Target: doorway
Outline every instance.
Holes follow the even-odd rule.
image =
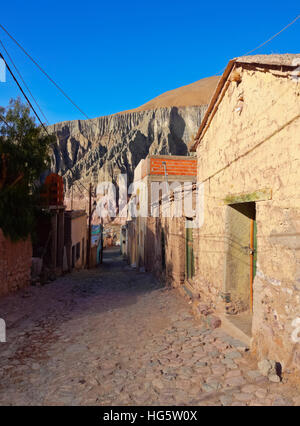
[[[231,322],[248,335],[251,336],[253,304],[253,283],[256,272],[257,251],[256,228],[256,206],[255,202],[248,202],[244,203],[232,204],[227,207],[226,230],[227,244],[225,282],[226,313],[229,315]]]

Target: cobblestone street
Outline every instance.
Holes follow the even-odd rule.
[[[298,390],[289,383],[271,383],[257,371],[257,366],[239,342],[230,337],[221,329],[207,329],[191,315],[190,306],[175,290],[161,287],[149,274],[135,271],[128,267],[116,250],[107,250],[101,268],[72,273],[42,287],[32,287],[1,299],[0,304],[0,317],[6,320],[7,328],[7,343],[0,343],[0,405],[186,405],[296,405],[300,403]]]

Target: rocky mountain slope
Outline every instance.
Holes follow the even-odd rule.
[[[214,75],[213,77],[204,78],[191,84],[180,87],[166,92],[160,95],[139,107],[132,111],[142,111],[159,108],[174,106],[180,107],[189,106],[194,106],[205,105],[209,103],[210,99],[215,88],[220,78]]]
[[[119,172],[127,173],[129,182],[132,181],[134,169],[142,158],[144,158],[149,154],[161,154],[188,155],[187,145],[196,133],[200,124],[213,91],[218,81],[218,77],[211,77],[184,87],[167,92],[144,105],[134,110],[88,120],[78,120],[62,122],[49,127],[57,135],[57,142],[53,152],[53,170],[62,174],[65,178],[67,193],[73,180],[80,180],[84,185],[91,181],[95,183],[105,180],[114,181]]]

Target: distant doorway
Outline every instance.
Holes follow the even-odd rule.
[[[230,317],[233,323],[249,336],[251,336],[253,303],[253,282],[256,272],[257,249],[256,232],[256,207],[255,202],[245,202],[247,203],[232,204],[227,207],[226,229],[227,243],[225,283],[226,310]]]
[[[74,244],[72,247],[72,268],[75,268],[75,261],[76,263],[75,256],[75,250],[76,248]]]

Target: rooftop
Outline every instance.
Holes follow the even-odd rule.
[[[238,57],[233,59],[234,62],[239,63],[259,64],[264,65],[290,66],[296,66],[293,63],[294,59],[300,59],[300,54],[292,54],[286,53],[288,54],[280,54],[258,55],[244,56]]]

